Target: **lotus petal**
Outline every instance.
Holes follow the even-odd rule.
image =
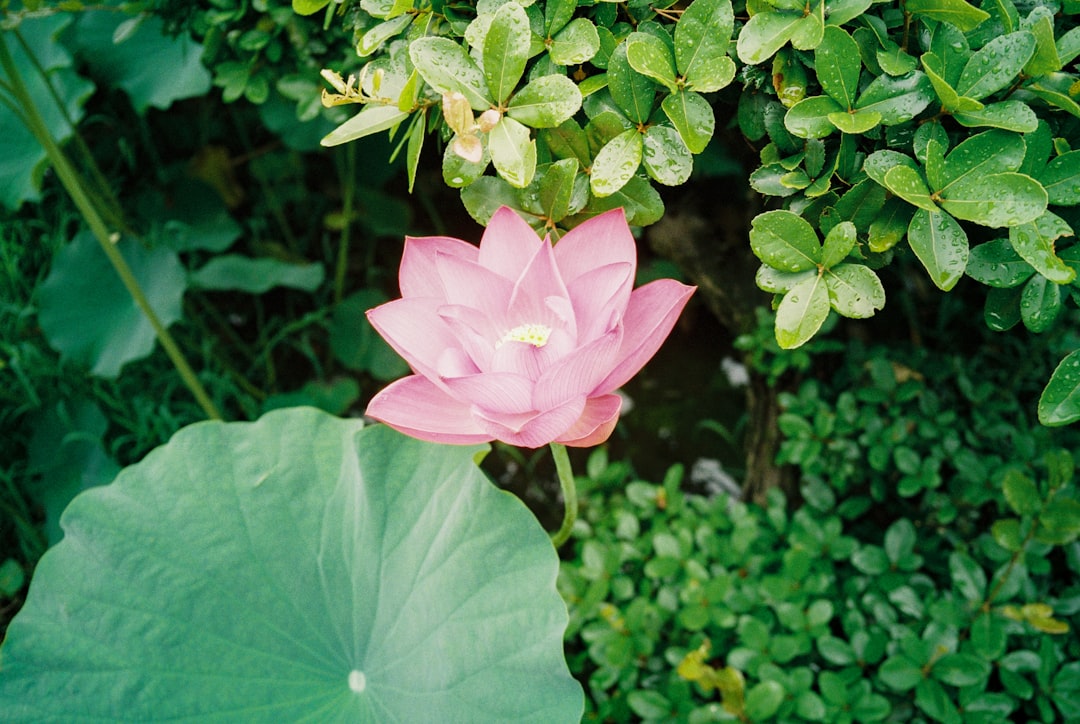
[[[492,441],[494,437],[477,424],[468,405],[459,402],[427,379],[418,375],[412,375],[395,381],[378,393],[368,404],[366,414],[407,435],[431,442],[454,444],[473,444]]]

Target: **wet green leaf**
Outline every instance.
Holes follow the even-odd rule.
[[[887,126],[908,122],[927,108],[934,98],[934,91],[929,79],[924,73],[914,72],[901,77],[882,75],[878,76],[868,85],[859,98],[856,105],[861,112],[874,112],[880,114],[880,123]]]
[[[588,18],[576,18],[555,34],[549,47],[549,55],[552,61],[559,65],[565,66],[576,65],[587,62],[595,56],[600,47],[600,39],[595,25]]]
[[[620,43],[612,54],[608,68],[608,87],[612,98],[621,111],[634,123],[642,124],[648,121],[651,114],[655,97],[655,84],[651,79],[633,70],[627,59],[626,43]]]
[[[1033,332],[1040,333],[1050,328],[1063,310],[1063,297],[1060,286],[1039,275],[1032,277],[1023,288],[1020,305],[1022,321],[1027,328]]]
[[[1042,275],[1057,284],[1070,284],[1076,277],[1076,271],[1055,254],[1055,243],[1058,238],[1074,235],[1071,227],[1061,218],[1050,212],[1046,212],[1035,221],[1009,227],[1009,241],[1015,252]]]
[[[793,105],[786,113],[784,119],[784,125],[792,134],[801,138],[824,138],[835,133],[837,126],[829,119],[835,114],[841,113],[842,109],[838,103],[829,96],[812,96],[801,100]]]
[[[841,315],[850,318],[868,318],[884,307],[885,301],[884,288],[876,274],[868,267],[862,264],[844,263],[825,270],[824,277],[828,288],[831,306]]]
[[[880,124],[882,116],[879,112],[858,110],[853,112],[838,112],[829,114],[827,119],[843,133],[856,134],[866,133]]]
[[[695,154],[703,152],[715,131],[715,117],[711,105],[699,93],[684,90],[667,95],[662,102],[662,109],[673,125],[690,151]]]
[[[1035,52],[1023,69],[1024,74],[1031,77],[1052,73],[1062,69],[1062,61],[1059,56],[1054,36],[1054,16],[1051,10],[1042,6],[1035,6],[1021,24],[1035,37],[1036,43]]]
[[[1067,206],[1080,204],[1080,150],[1075,150],[1060,155],[1053,159],[1036,177],[1046,190],[1050,204]]]
[[[655,35],[642,32],[633,32],[626,38],[626,58],[631,67],[639,73],[666,87],[671,94],[678,91],[676,76],[675,60],[668,44]]]
[[[599,213],[616,208],[623,208],[629,224],[637,226],[647,226],[659,220],[664,215],[664,205],[662,199],[654,186],[642,177],[634,176],[616,192],[605,197],[592,199],[586,209],[592,213]]]
[[[781,683],[774,681],[763,681],[754,685],[746,692],[744,713],[751,721],[762,721],[772,718],[779,709],[787,693]]]
[[[680,185],[688,180],[693,168],[693,157],[676,129],[662,125],[651,125],[642,137],[642,162],[649,176],[661,184],[672,186]]]
[[[509,117],[527,126],[534,128],[554,128],[569,120],[581,107],[582,97],[576,84],[567,77],[559,75],[549,75],[532,80],[512,97],[506,113]]]
[[[949,558],[949,567],[954,588],[963,598],[970,602],[981,604],[985,599],[987,587],[987,580],[985,572],[978,563],[965,553],[959,552],[953,552]]]
[[[632,178],[641,164],[643,152],[642,135],[634,127],[618,135],[600,149],[591,167],[590,184],[594,194],[601,197],[609,195],[617,191]]]
[[[400,110],[396,106],[384,105],[366,105],[355,115],[343,123],[324,137],[320,142],[323,146],[329,147],[338,145],[393,128],[408,118],[409,114]]]
[[[868,245],[871,251],[878,253],[886,251],[894,246],[905,236],[911,220],[917,209],[897,198],[893,197],[886,200],[881,211],[870,224],[867,234]]]
[[[816,268],[797,272],[782,272],[764,263],[758,270],[755,277],[755,281],[760,289],[767,292],[779,294],[785,293],[798,283],[817,274]]]
[[[931,198],[931,193],[921,173],[907,165],[898,165],[889,169],[884,175],[884,184],[892,193],[924,211],[933,212],[939,211],[938,207]]]
[[[825,92],[840,104],[842,111],[854,110],[861,67],[860,55],[857,44],[847,32],[838,27],[830,25],[824,29],[823,39],[815,51],[815,64],[818,80]]]
[[[751,17],[738,35],[736,46],[738,57],[743,63],[751,65],[761,63],[769,59],[781,48],[789,42],[796,33],[800,32],[804,19],[800,13],[760,12]]]
[[[468,99],[471,107],[477,111],[485,111],[494,105],[485,76],[463,47],[449,38],[439,37],[422,37],[409,43],[409,56],[425,81],[438,93],[460,92]]]
[[[451,188],[464,188],[481,177],[490,162],[490,155],[485,146],[479,162],[470,161],[457,154],[454,150],[453,141],[445,146],[442,162],[442,174],[444,182]]]
[[[966,32],[972,30],[984,21],[990,18],[990,14],[973,6],[962,0],[910,0],[905,5],[907,12],[934,20],[941,21],[953,25]]]
[[[940,207],[955,217],[992,227],[1009,227],[1033,221],[1044,214],[1047,204],[1047,193],[1037,181],[1023,174],[1011,172],[985,175],[977,177],[969,176],[950,185],[947,191],[941,193]]]
[[[991,667],[989,662],[982,658],[971,654],[961,653],[951,653],[944,656],[935,663],[931,671],[933,677],[949,685],[959,687],[976,685],[984,682],[990,673]]]
[[[502,178],[493,176],[482,176],[473,183],[461,190],[461,197],[463,205],[473,219],[482,225],[487,225],[497,209],[501,206],[506,206],[515,210],[523,212],[523,205],[518,191]]]
[[[387,21],[376,25],[364,33],[357,45],[357,56],[366,58],[376,52],[387,40],[396,36],[408,27],[413,21],[413,15],[402,14]]]
[[[760,214],[753,219],[750,234],[751,249],[761,261],[783,272],[799,272],[817,267],[822,257],[822,247],[814,230],[806,220],[790,211],[782,210],[775,210]]]
[[[537,154],[535,141],[530,139],[529,129],[512,118],[503,117],[488,136],[488,149],[493,164],[501,177],[516,188],[523,188],[529,184],[535,172]]]
[[[984,320],[988,327],[995,331],[1005,331],[1013,327],[1020,322],[1020,299],[1022,292],[1022,286],[1010,288],[990,288],[987,294],[984,309]]]
[[[927,77],[931,83],[935,93],[941,102],[943,109],[950,111],[969,111],[982,109],[983,104],[973,99],[961,96],[944,77],[944,71],[941,66],[941,61],[934,53],[929,52],[921,56],[921,61]]]
[[[821,265],[827,268],[835,266],[844,260],[855,246],[857,231],[853,223],[845,221],[838,224],[828,231],[824,240],[821,261]]]
[[[541,208],[547,219],[554,223],[560,222],[569,212],[571,199],[573,194],[574,184],[578,169],[578,162],[574,159],[563,159],[547,166],[539,180],[538,197]]]
[[[944,291],[949,291],[963,275],[969,254],[969,248],[966,234],[956,221],[947,213],[927,211],[921,208],[914,213],[908,228],[908,241],[913,251],[923,264],[934,284]]]
[[[971,250],[966,269],[967,274],[978,281],[991,287],[1008,288],[1015,287],[1023,283],[1035,273],[1035,269],[1017,253],[1008,239],[997,239],[974,247]]]
[[[960,95],[980,100],[1012,84],[1035,51],[1035,37],[1027,31],[1018,31],[993,38],[970,57],[956,85],[956,90]]]
[[[484,39],[483,50],[483,72],[489,89],[494,99],[500,106],[504,105],[516,88],[523,74],[528,59],[531,35],[529,20],[523,8],[515,2],[511,1],[500,6],[496,12]]]
[[[825,281],[821,275],[815,275],[795,285],[783,298],[776,311],[775,332],[777,342],[782,349],[794,349],[809,341],[820,328],[828,316],[830,308],[830,297]]]
[[[730,0],[695,0],[686,9],[675,26],[674,45],[677,69],[685,78],[688,89],[700,92],[713,92],[727,86],[734,78],[736,68],[734,62],[727,56],[727,49],[733,26],[734,19]]]
[[[1004,101],[987,105],[980,109],[968,111],[964,110],[957,110],[953,115],[961,125],[968,127],[986,127],[997,128],[1022,133],[1028,133],[1034,130],[1038,124],[1038,119],[1033,110],[1025,103],[1018,101]]]

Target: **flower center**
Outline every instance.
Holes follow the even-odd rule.
[[[529,343],[538,348],[545,346],[552,331],[550,327],[540,324],[522,324],[510,330],[497,342],[496,347],[500,346],[509,341]]]

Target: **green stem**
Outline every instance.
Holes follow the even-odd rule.
[[[349,256],[350,234],[352,222],[356,180],[356,144],[347,144],[345,151],[345,165],[342,181],[343,197],[342,225],[338,248],[336,264],[334,288],[334,303],[340,303],[344,297],[344,293]]]
[[[222,416],[190,367],[175,341],[152,308],[126,261],[113,242],[104,221],[84,189],[81,179],[54,139],[21,78],[6,44],[0,40],[0,64],[11,85],[11,92],[16,102],[23,110],[28,128],[44,149],[54,170],[130,294],[153,327],[157,337],[185,383],[207,416],[220,421]]]
[[[564,516],[562,524],[558,531],[552,535],[553,545],[557,548],[568,540],[577,517],[578,504],[575,480],[566,447],[561,444],[553,442],[550,445],[558,476],[564,501]]]

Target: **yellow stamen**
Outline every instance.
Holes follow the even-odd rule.
[[[545,346],[552,331],[550,327],[540,324],[522,324],[508,331],[497,343],[496,348],[506,342],[511,341],[528,343],[538,348]]]

